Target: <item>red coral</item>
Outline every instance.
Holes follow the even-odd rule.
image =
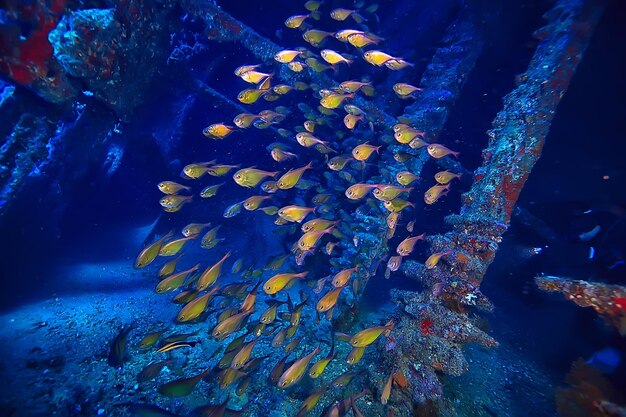
[[[432,327],[434,323],[431,319],[427,318],[423,320],[422,320],[420,324],[420,327],[422,335],[430,335],[434,334],[434,330]]]

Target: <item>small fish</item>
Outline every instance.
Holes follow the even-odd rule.
[[[392,372],[389,376],[386,383],[385,384],[381,393],[381,399],[380,397],[381,402],[383,405],[387,404],[388,400],[389,400],[392,386],[393,373],[394,375],[395,371],[392,371]]]
[[[170,212],[176,211],[181,208],[185,204],[191,202],[194,196],[167,195],[159,200],[160,205],[167,211],[172,211]]]
[[[415,156],[413,155],[408,153],[402,152],[395,152],[393,156],[394,160],[395,160],[400,163],[404,163],[408,161],[411,158]]]
[[[371,155],[374,151],[379,152],[379,149],[383,146],[376,146],[370,145],[366,142],[362,144],[355,147],[352,151],[352,155],[356,160],[363,161],[367,160]]]
[[[266,181],[261,184],[261,188],[264,192],[271,193],[269,194],[274,193],[278,191],[278,188],[277,181]]]
[[[358,270],[358,266],[353,267],[355,268],[345,269],[337,273],[334,277],[332,281],[332,285],[336,288],[339,287],[343,287],[347,285],[348,281],[352,275],[352,274]]]
[[[391,271],[395,271],[394,272],[398,270],[401,264],[402,260],[402,256],[393,256],[391,257],[390,257],[387,264],[387,268]]]
[[[366,46],[379,43],[378,39],[373,39],[366,34],[360,33],[356,33],[347,37],[347,41],[353,46],[357,48],[362,48]]]
[[[208,304],[214,296],[218,289],[219,291],[219,286],[215,286],[215,287],[205,294],[194,299],[187,303],[181,310],[177,316],[176,320],[181,323],[193,320],[200,316],[205,310]]]
[[[385,208],[391,212],[399,212],[403,210],[408,207],[416,208],[415,207],[413,203],[397,198],[393,200],[384,201],[384,204]]]
[[[434,177],[436,181],[440,184],[445,185],[447,184],[454,179],[460,179],[462,175],[463,174],[457,174],[447,171],[441,171],[436,173]]]
[[[364,53],[364,59],[369,63],[376,66],[381,66],[390,60],[398,59],[381,51],[375,50],[369,50]]]
[[[455,152],[449,149],[442,145],[438,144],[431,144],[427,146],[427,150],[430,156],[437,159],[450,155],[452,155],[458,159],[460,152]]]
[[[393,89],[396,94],[401,97],[406,97],[411,95],[416,92],[422,92],[423,90],[424,89],[420,88],[404,83],[397,83],[393,85]]]
[[[172,291],[181,287],[185,282],[189,275],[199,269],[199,263],[191,268],[171,275],[165,278],[158,283],[154,291],[160,294]]]
[[[139,254],[136,259],[134,265],[135,268],[141,268],[145,267],[151,263],[158,255],[161,248],[165,240],[169,239],[173,235],[173,231],[170,231],[159,239],[153,243],[144,248]]]
[[[289,387],[295,384],[301,380],[305,373],[307,367],[315,355],[316,356],[320,350],[320,346],[317,346],[312,352],[305,356],[295,361],[281,376],[278,381],[278,387],[284,389]]]
[[[424,147],[428,146],[428,143],[418,137],[414,137],[409,143],[409,147],[412,149],[420,149]]]
[[[419,179],[419,177],[408,171],[403,171],[396,174],[396,178],[397,182],[404,186],[408,186],[409,185],[418,179]]]
[[[279,148],[274,148],[270,153],[271,157],[277,162],[282,162],[288,160],[297,158],[297,155],[293,153],[285,151]]]
[[[421,148],[415,145],[411,146],[410,144],[413,140],[419,137],[423,139],[426,134],[426,132],[411,128],[410,126],[402,125],[395,125],[394,129],[400,126],[405,126],[400,129],[394,131],[394,139],[398,142],[402,144],[408,144],[414,149],[418,149]],[[421,143],[427,143],[422,141]]]
[[[255,89],[247,89],[240,92],[237,97],[238,101],[244,104],[251,104],[255,103],[263,96],[268,93],[269,90]]]
[[[208,162],[194,163],[186,165],[181,172],[181,176],[184,178],[193,179],[197,179],[201,177],[205,174],[207,170],[209,165],[215,164],[215,161],[210,161]]]
[[[161,372],[164,367],[172,364],[174,360],[164,360],[166,361],[154,362],[149,364],[142,369],[137,376],[137,381],[140,383],[148,381],[153,379],[157,377]]]
[[[301,228],[302,232],[306,233],[315,230],[323,230],[335,225],[339,223],[339,221],[326,220],[326,219],[317,218],[309,221],[303,224]]]
[[[325,49],[320,52],[321,57],[329,64],[334,65],[341,63],[350,64],[353,62],[340,54],[332,50],[328,49]]]
[[[210,230],[205,234],[201,240],[201,247],[206,249],[210,247],[210,245],[217,241],[217,234],[218,230],[222,227],[219,225]]]
[[[377,188],[377,184],[369,184],[359,183],[353,185],[346,189],[345,194],[349,199],[354,200],[358,200],[364,198],[370,190]]]
[[[400,58],[395,58],[385,62],[384,65],[388,68],[392,70],[400,70],[408,67],[412,67],[415,65]]]
[[[248,334],[245,334],[241,336],[234,339],[229,343],[225,349],[224,353],[229,353],[235,351],[239,351]]]
[[[233,175],[233,179],[238,185],[249,188],[253,187],[260,183],[264,178],[269,177],[275,178],[279,171],[270,172],[252,168],[245,168],[238,171]]]
[[[302,36],[305,41],[312,45],[316,47],[320,46],[323,41],[328,37],[334,35],[333,33],[320,30],[312,29],[304,32]]]
[[[295,169],[291,169],[281,176],[277,181],[277,187],[282,190],[293,188],[298,182],[306,170],[312,169],[312,162],[309,162],[308,164],[300,168]]]
[[[349,373],[347,372],[337,377],[331,384],[333,387],[338,388],[342,388],[347,386],[351,381],[355,375],[354,373]]]
[[[158,387],[158,392],[163,395],[173,398],[182,397],[189,395],[195,388],[201,379],[208,375],[211,369],[211,367],[205,371],[195,376],[188,378],[183,378],[172,381],[162,385]]]
[[[157,342],[160,337],[166,330],[165,329],[160,331],[150,333],[143,337],[139,344],[139,348],[142,349],[146,349],[153,346]]]
[[[273,73],[269,74],[253,70],[250,70],[241,75],[242,80],[252,84],[258,84],[269,79],[273,76]],[[260,86],[259,89],[265,89],[264,87]]]
[[[242,113],[238,115],[233,119],[233,123],[238,127],[243,129],[247,128],[255,121],[261,118],[260,117],[259,115],[258,115],[246,113]]]
[[[308,0],[304,5],[305,8],[309,11],[313,12],[318,10],[323,1],[315,0]]]
[[[163,181],[158,184],[158,188],[162,193],[170,195],[176,194],[180,192],[181,190],[190,191],[191,187],[181,185],[181,184],[171,181]]]
[[[337,156],[330,159],[327,164],[330,169],[334,171],[340,171],[344,168],[347,163],[353,160],[354,159],[348,156]]]
[[[234,315],[227,318],[217,324],[214,328],[212,332],[212,336],[217,339],[221,340],[228,336],[239,329],[241,325],[246,318],[253,313],[253,310],[249,310]]]
[[[346,94],[332,93],[320,99],[320,105],[327,109],[334,109],[338,108],[342,104],[344,100],[354,98],[354,93]]]
[[[238,396],[243,396],[249,385],[251,381],[251,377],[249,376],[245,376],[240,382],[235,391]]]
[[[338,242],[328,242],[325,247],[325,253],[330,256],[331,256],[333,252],[335,247],[340,243]]]
[[[340,41],[345,43],[348,42],[348,37],[354,34],[364,34],[364,32],[358,30],[350,29],[344,29],[346,30],[341,30],[335,33],[335,38]]]
[[[324,313],[332,309],[336,304],[340,293],[344,287],[338,287],[330,291],[322,297],[321,297],[316,306],[316,310],[320,313]]]
[[[317,391],[314,392],[307,397],[302,403],[296,417],[303,417],[311,410],[316,406],[319,401],[321,397],[330,387],[326,386]]]
[[[294,29],[300,28],[303,23],[306,19],[310,17],[309,13],[306,15],[295,15],[288,18],[286,20],[284,23],[286,27]]]
[[[166,243],[160,248],[159,253],[160,256],[173,256],[179,253],[188,241],[196,239],[198,235],[192,235],[192,236],[176,239]]]
[[[365,19],[357,13],[356,10],[346,9],[342,8],[338,8],[331,11],[330,15],[333,20],[340,21],[345,21],[348,17],[352,16],[357,23],[360,23]]]
[[[350,352],[347,357],[346,361],[349,365],[353,365],[359,362],[363,356],[365,351],[365,347],[354,347]]]
[[[355,334],[350,340],[350,345],[354,347],[365,347],[375,342],[383,333],[387,334],[394,328],[395,324],[393,320],[390,320],[386,325],[382,326],[377,326],[365,329]]]
[[[354,93],[358,91],[362,88],[366,86],[371,86],[370,82],[348,81],[343,81],[339,86],[340,89],[347,93]]]
[[[260,339],[254,339],[254,340],[244,345],[243,346],[234,357],[231,364],[231,368],[235,369],[239,369],[243,367],[248,361],[254,347],[259,340]]]
[[[163,346],[170,343],[187,340],[189,338],[195,336],[199,333],[199,329],[195,331],[190,333],[180,333],[171,335],[165,338],[162,342],[162,346]]]
[[[238,167],[239,169],[240,165],[214,165],[206,168],[206,173],[211,176],[220,177],[225,175],[233,169]]]
[[[260,67],[260,65],[244,65],[235,69],[234,73],[236,76],[240,76],[244,74],[244,73],[255,69]]]
[[[406,256],[410,254],[413,250],[415,245],[418,240],[424,240],[425,234],[422,234],[417,236],[404,239],[401,243],[397,246],[396,251],[400,256]]]
[[[356,116],[351,114],[347,114],[343,119],[345,127],[351,130],[355,128],[358,121],[363,121],[365,117],[361,116]]]
[[[305,60],[305,62],[308,66],[310,68],[315,72],[319,73],[328,70],[332,69],[332,67],[324,64],[320,61],[315,58],[311,57]]]
[[[374,189],[373,194],[376,199],[383,201],[388,201],[397,198],[400,194],[405,193],[410,193],[414,188],[404,188],[391,185],[384,184],[380,184]]]
[[[203,291],[215,283],[219,276],[221,271],[222,266],[226,259],[230,257],[231,253],[227,252],[222,258],[213,265],[206,268],[204,272],[200,276],[195,287],[196,291]]]
[[[301,51],[293,50],[283,50],[275,54],[274,58],[277,62],[286,64],[292,61],[299,55],[303,54],[302,53]]]
[[[260,286],[261,280],[259,280],[252,290],[250,290],[246,296],[241,306],[239,311],[245,311],[252,310],[255,304],[258,287]]]
[[[424,264],[425,268],[428,269],[434,269],[437,265],[442,257],[444,257],[452,253],[452,251],[443,251],[445,252],[440,252],[431,254],[427,259]]]
[[[433,186],[426,191],[424,195],[424,199],[425,203],[430,205],[433,204],[448,193],[450,188],[450,184],[445,185],[437,185]]]
[[[230,126],[220,123],[216,124],[213,124],[205,128],[202,132],[205,137],[215,139],[222,139],[228,136],[233,133],[235,128],[232,126]]]
[[[291,353],[287,353],[272,369],[270,373],[270,381],[273,383],[277,383],[284,371],[284,368],[287,360]],[[272,342],[272,346],[277,347],[281,346],[280,345],[276,346]]]
[[[244,208],[249,211],[253,211],[259,208],[260,204],[264,201],[271,198],[271,196],[252,196],[244,200],[243,205]]]
[[[304,279],[308,274],[308,270],[300,273],[284,273],[275,275],[267,280],[263,286],[263,290],[266,294],[270,295],[275,294],[283,289],[295,279]]]
[[[309,213],[315,213],[316,207],[311,208],[293,205],[283,207],[278,211],[278,215],[282,218],[290,222],[294,222],[301,223],[304,219]]]

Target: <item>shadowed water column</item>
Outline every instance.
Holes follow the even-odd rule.
[[[517,77],[518,87],[504,98],[504,104],[493,123],[493,129],[488,132],[489,142],[483,153],[483,164],[475,171],[475,180],[470,190],[464,194],[460,214],[448,216],[445,221],[453,227],[451,232],[427,238],[431,246],[431,253],[448,252],[444,261],[429,269],[414,261],[405,262],[401,270],[409,277],[419,281],[426,287],[424,292],[393,291],[393,296],[402,313],[402,320],[394,332],[395,342],[387,344],[386,365],[400,364],[411,385],[413,400],[418,402],[439,397],[441,393],[436,371],[456,375],[466,370],[467,366],[461,350],[464,343],[473,342],[489,347],[497,344],[493,339],[475,326],[467,315],[467,305],[488,311],[494,307],[478,289],[486,271],[493,260],[502,236],[508,227],[512,210],[529,174],[539,157],[558,104],[565,92],[603,10],[604,2],[572,0],[559,1],[544,17],[549,23],[535,32],[535,37],[541,41],[525,73]]]

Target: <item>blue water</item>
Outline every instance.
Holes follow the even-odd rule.
[[[526,71],[540,42],[533,36],[553,2],[535,1],[486,3],[477,1],[371,2],[325,1],[319,6],[320,20],[309,16],[300,30],[285,27],[287,17],[308,13],[301,1],[255,2],[217,1],[223,14],[202,1],[23,2],[10,0],[0,13],[0,134],[2,266],[0,321],[0,414],[8,416],[135,416],[190,415],[296,416],[311,393],[326,390],[308,415],[425,416],[595,416],[624,405],[626,344],[617,329],[592,310],[538,290],[533,278],[545,274],[621,286],[612,295],[625,291],[624,153],[626,148],[621,120],[625,110],[624,9],[618,2],[609,2],[555,115],[541,157],[530,175],[480,289],[495,307],[490,311],[442,297],[431,283],[411,278],[411,261],[423,264],[439,243],[419,240],[399,271],[385,270],[402,239],[424,233],[431,239],[452,229],[444,218],[461,210],[488,141],[487,131],[502,106],[502,98],[517,87],[516,77]],[[158,257],[145,268],[132,267],[140,251],[172,230],[175,240],[189,223],[211,223],[183,247],[175,273],[198,265],[201,273],[230,252],[214,285],[221,288],[194,322],[175,320],[184,304],[172,302],[177,293],[194,288],[193,274],[171,293],[155,293],[160,268],[175,257]],[[426,100],[435,87],[421,76],[445,73],[429,70],[434,55],[454,43],[454,24],[467,18],[477,19],[482,45],[471,68],[459,78],[460,90],[452,102]],[[227,30],[238,36],[240,22],[280,48],[306,47],[323,65],[319,50],[329,48],[355,61],[318,73],[308,68],[296,74],[251,39],[223,39]],[[403,209],[393,238],[386,239],[388,210],[370,194],[356,202],[343,193],[353,183],[395,184],[395,172],[405,169],[421,176],[401,198],[416,206]],[[385,38],[373,47],[412,64],[399,71],[366,63],[358,49],[330,37],[319,49],[302,40],[303,29],[341,30],[350,28]],[[273,73],[272,86],[303,81],[308,89],[247,105],[236,100],[240,91],[253,87],[232,74],[238,66],[260,64],[258,71]],[[253,167],[282,174],[312,161],[297,187],[272,193],[235,184],[234,172]],[[304,221],[275,225],[279,215],[246,210],[226,219],[224,209],[255,195],[272,196],[260,206],[312,206],[316,194],[329,194]],[[426,131],[425,139],[461,153],[438,160],[395,141],[376,111]],[[203,136],[202,130],[215,122],[233,126],[232,118],[243,111],[254,114],[267,109],[290,112],[284,120],[265,129],[241,128],[219,141]],[[368,82],[377,89],[373,98],[361,91],[326,116],[319,111],[320,93],[348,80]],[[291,249],[302,235],[301,225],[312,218],[340,220],[301,261]],[[158,183],[171,180],[190,187],[193,200],[172,214],[163,210]],[[185,165],[213,160],[238,166],[222,177],[180,178]],[[395,321],[370,344],[358,364],[348,364],[352,336],[365,329],[383,325]],[[326,166],[330,157],[346,155],[363,142],[383,147],[364,162],[349,162],[341,175]],[[444,168],[464,175],[432,206],[422,196],[435,183],[433,176]],[[304,148],[295,139],[309,112],[318,122],[312,134],[338,152],[327,155],[314,147]],[[229,310],[240,315],[255,294],[253,313],[224,340],[211,334]],[[246,334],[245,343],[256,340],[248,365],[238,370],[225,351],[231,341]],[[333,276],[356,265],[330,317],[317,302],[335,289]],[[319,346],[302,379],[285,389],[270,374],[280,375]],[[75,30],[76,44],[62,51],[53,34],[26,50],[44,24],[49,18],[52,32]],[[309,272],[274,295],[262,287],[278,273]],[[346,102],[369,108],[352,132],[343,123]],[[460,264],[446,254],[436,268],[447,273],[440,283],[450,283]],[[298,156],[284,162],[273,161],[268,148],[276,141]],[[187,393],[167,394],[166,383],[196,376]],[[189,345],[158,353],[167,336],[182,333]],[[404,100],[392,91],[397,82],[425,88]],[[136,379],[145,366],[167,360],[162,369],[147,381]],[[94,54],[72,67],[66,57],[87,45]],[[212,249],[201,249],[200,239],[216,225],[218,242]],[[335,8],[355,9],[359,16],[340,22],[329,15]],[[310,365],[334,356],[319,378],[308,377]],[[276,320],[259,328],[260,316],[278,300]],[[420,118],[419,111],[437,113],[437,106],[448,106],[445,120]],[[138,346],[145,335],[162,330],[163,334],[148,349]],[[44,64],[31,57],[24,74],[17,70],[27,52],[45,56]],[[118,84],[102,84],[111,62],[118,71]],[[200,189],[224,182],[214,197],[200,198]],[[392,154],[409,151],[417,156],[405,164],[395,161]],[[283,266],[271,269],[269,259],[288,254]],[[98,17],[107,15],[116,23],[103,31]],[[296,334],[277,344],[275,336],[291,328]],[[282,370],[276,370],[288,344],[291,351]],[[586,241],[578,236],[599,226],[598,233]],[[408,307],[399,299],[416,296]],[[454,46],[471,48],[475,39]],[[349,382],[332,385],[342,374]],[[68,84],[62,93],[49,87]],[[446,69],[459,62],[438,62]],[[328,256],[326,244],[338,244]]]

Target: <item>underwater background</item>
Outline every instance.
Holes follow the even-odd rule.
[[[223,0],[5,0],[0,9],[0,228],[3,237],[0,318],[0,416],[261,416],[626,416],[626,265],[625,176],[626,8],[621,1],[340,0],[259,2]]]

